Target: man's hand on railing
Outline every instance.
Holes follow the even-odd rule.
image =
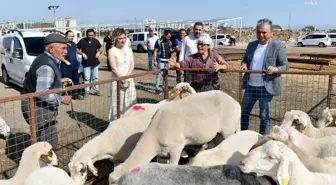
[[[224,70],[228,69],[228,66],[224,64],[223,65],[219,64],[216,60],[214,60],[214,64],[213,65],[216,72],[218,72],[220,70]]]
[[[72,84],[73,83],[72,79],[68,78],[62,78],[61,81],[62,85],[65,86],[69,84]]]
[[[172,56],[173,57],[169,58],[169,65],[173,68],[180,68],[180,65],[176,62],[176,58]]]
[[[244,63],[240,66],[240,70],[247,70],[247,65]]]
[[[278,68],[277,67],[269,66],[266,71],[267,74],[273,74],[273,73],[278,71]]]

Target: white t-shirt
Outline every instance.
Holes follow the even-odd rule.
[[[154,50],[155,42],[156,42],[158,38],[159,37],[155,35],[152,37],[148,36],[147,43],[147,49],[150,50]]]
[[[251,70],[262,70],[263,68],[265,54],[266,52],[267,44],[265,45],[258,44],[251,63]],[[261,87],[259,86],[264,86],[264,82],[262,76],[262,74],[251,73],[250,76],[250,78],[248,83],[250,86]]]

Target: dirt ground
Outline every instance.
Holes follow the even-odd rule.
[[[328,88],[328,76],[318,75],[283,75],[283,94],[279,97],[275,97],[272,103],[271,124],[278,124],[285,112],[292,109],[298,109],[308,111],[312,108],[327,96]],[[110,87],[110,83],[99,86],[102,96],[90,96],[85,100],[73,100],[74,107],[79,123],[83,127],[85,136],[87,136],[103,131],[109,123],[108,116],[110,101],[109,93]],[[7,143],[7,155],[5,150],[6,142],[0,138],[0,171],[5,170],[12,166],[16,165],[15,159],[21,154],[16,152],[22,150],[23,145],[18,145],[22,140],[26,141],[30,139],[29,133],[29,127],[24,120],[22,115],[19,101],[0,104],[0,116],[3,117],[10,126],[14,135],[10,138],[18,138]],[[71,106],[62,105],[59,114],[57,127],[59,135],[59,148],[83,137],[77,126],[74,114],[71,110]],[[152,102],[154,103],[163,99],[163,95],[155,95],[155,74],[150,74],[145,76],[134,79],[136,84],[138,102],[142,103],[147,102]],[[225,73],[220,75],[221,81],[221,88],[238,100],[239,96],[239,75],[236,73]],[[330,48],[307,47],[299,48],[292,45],[294,44],[287,44],[287,48],[288,56],[299,56],[300,53],[336,53],[336,48]],[[76,149],[84,144],[85,140],[70,147],[61,149],[57,151],[60,164],[59,165],[67,170],[67,164]],[[147,72],[147,53],[135,53],[134,55],[136,66],[134,73]],[[13,85],[7,86],[2,83],[2,79],[0,78],[0,98],[19,95],[20,88]],[[291,71],[316,71],[320,66],[300,64],[290,64]],[[106,70],[106,57],[102,55],[99,76],[99,80],[111,79],[111,73]],[[253,116],[251,119],[250,129],[258,131],[259,119]],[[169,75],[169,86],[172,87],[176,84],[175,79],[175,72],[171,71]],[[327,105],[325,99],[321,105],[311,111],[312,115],[315,115]],[[229,63],[232,69],[239,69],[239,61],[230,61]],[[333,65],[325,67],[325,71],[335,71],[336,67]],[[238,45],[234,47],[227,47],[225,48],[246,49],[246,45]],[[259,109],[257,104],[251,114],[259,115]],[[13,171],[8,175],[13,175]]]

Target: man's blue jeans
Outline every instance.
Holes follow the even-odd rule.
[[[148,50],[148,66],[149,70],[153,70],[153,59],[154,51],[152,50]]]
[[[156,76],[156,85],[155,83],[156,90],[162,90],[166,87],[164,87],[163,76],[163,71],[161,71],[157,73]],[[168,62],[164,62],[160,61],[159,63],[158,61],[158,69],[169,69],[170,67]],[[162,89],[160,88],[160,84],[162,84]]]
[[[260,134],[265,135],[267,132],[269,128],[270,120],[270,113],[271,103],[273,96],[266,90],[264,86],[258,87],[248,86],[246,90],[245,91],[242,103],[242,109],[241,126],[241,130],[248,130],[251,110],[252,110],[256,101],[259,101],[260,113]]]
[[[87,84],[91,82],[98,82],[98,71],[99,65],[95,66],[92,66],[84,67],[84,84]],[[99,90],[99,89],[98,85],[95,85],[94,88],[94,92],[98,92]],[[86,87],[85,89],[85,93],[89,93],[90,89],[90,87]]]

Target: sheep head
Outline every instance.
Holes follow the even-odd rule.
[[[191,94],[196,94],[196,91],[191,87],[189,83],[185,82],[181,82],[176,85],[175,86],[168,94],[169,94],[169,99],[173,99],[175,100],[182,99],[186,97]]]
[[[247,173],[256,173],[260,175],[266,175],[271,177],[277,180],[279,185],[287,185],[290,180],[289,171],[291,161],[295,155],[285,144],[278,141],[268,141],[263,145],[253,150],[246,155],[244,159],[241,160],[239,166],[242,172]]]
[[[84,185],[87,179],[87,174],[88,168],[94,176],[98,176],[98,170],[95,168],[91,159],[87,159],[86,161],[84,160],[79,160],[73,161],[72,159],[68,165],[68,167],[70,171],[71,177],[77,185]]]
[[[319,118],[317,122],[316,121],[316,125],[318,128],[322,128],[326,127],[332,123],[334,119],[331,113],[329,108],[327,106],[322,112],[322,113]]]
[[[22,157],[21,161],[22,161],[26,160],[24,159],[27,154],[30,153],[30,156],[35,156],[37,157],[36,161],[38,161],[40,167],[49,166],[57,166],[58,164],[58,160],[56,155],[52,149],[52,147],[50,143],[46,142],[38,142],[30,146],[26,149],[22,155]]]
[[[311,122],[310,118],[305,112],[298,110],[292,110],[286,112],[283,120],[281,124],[281,126],[292,127],[294,128],[303,134],[307,133],[306,132],[306,128],[310,126]]]

